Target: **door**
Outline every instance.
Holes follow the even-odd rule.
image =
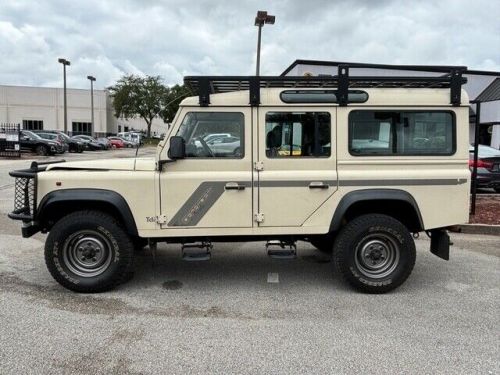
[[[258,195],[258,211],[263,219],[259,226],[300,226],[337,190],[337,177],[335,151],[335,108],[327,110],[310,107],[299,108],[295,107],[259,107],[258,112],[258,157],[257,169]]]
[[[179,116],[180,122],[172,131],[171,135],[182,136],[186,143],[186,158],[165,165],[160,175],[161,214],[166,216],[166,222],[161,228],[172,229],[224,228],[239,228],[252,227],[252,160],[251,137],[251,113],[249,108],[220,108],[212,107],[206,108],[196,107],[183,109]],[[230,138],[227,143],[214,142],[222,138]],[[161,159],[167,159],[165,154]]]

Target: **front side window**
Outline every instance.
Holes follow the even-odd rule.
[[[327,112],[268,112],[266,115],[266,155],[271,158],[302,157],[327,157],[331,155],[331,125],[330,114]]]
[[[185,117],[176,135],[184,138],[186,145],[186,158],[242,158],[244,155],[244,114],[235,112],[188,112]]]
[[[357,110],[349,113],[349,150],[352,155],[417,155],[452,155],[455,151],[455,123],[453,113],[446,111],[383,111]]]

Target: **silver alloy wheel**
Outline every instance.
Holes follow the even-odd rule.
[[[89,230],[83,230],[75,233],[66,240],[63,249],[63,261],[70,271],[75,274],[82,277],[94,277],[100,275],[108,268],[111,263],[112,258],[111,245],[110,241],[103,235],[97,231]]]
[[[382,233],[373,233],[364,237],[358,244],[355,251],[355,263],[360,273],[369,278],[380,279],[390,275],[398,265],[400,257],[400,248],[398,242],[392,236]]]

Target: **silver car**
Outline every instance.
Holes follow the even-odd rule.
[[[213,138],[206,142],[208,146],[215,155],[230,155],[241,156],[240,138],[232,136],[223,136],[221,137]]]

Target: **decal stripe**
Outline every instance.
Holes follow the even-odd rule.
[[[168,226],[196,226],[204,216],[222,195],[225,191],[225,185],[229,182],[235,181],[207,181],[201,183],[188,199],[168,223]],[[459,179],[416,179],[370,180],[342,180],[338,181],[338,185],[344,187],[393,186],[448,186],[465,184],[468,180],[464,178]],[[313,182],[322,182],[326,185],[333,186],[337,186],[337,180],[273,180],[271,181],[254,181],[254,187],[270,188],[277,187],[308,187]],[[252,187],[252,181],[236,182],[245,187]]]
[[[198,223],[225,191],[225,186],[229,181],[208,181],[200,184],[184,204],[168,223],[168,226],[196,226]],[[247,187],[251,187],[251,182],[238,182],[238,184]]]

